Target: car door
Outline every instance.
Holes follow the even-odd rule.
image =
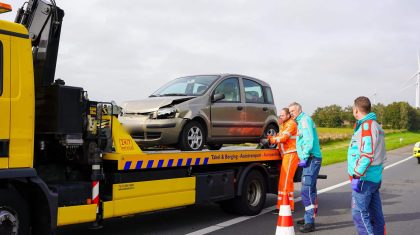
[[[8,168],[9,147],[10,143],[10,101],[11,103],[10,94],[10,36],[0,34],[0,168]]]
[[[212,137],[236,137],[240,135],[240,127],[246,122],[244,105],[241,100],[241,92],[240,85],[238,77],[228,77],[221,81],[215,88],[212,93],[212,95],[221,93],[225,95],[224,99],[211,103],[211,108],[210,113],[211,119]]]
[[[247,78],[243,78],[243,82],[245,97],[246,120],[246,124],[248,131],[248,135],[256,137],[262,134],[265,122],[270,113],[270,109],[265,102],[264,94],[262,85],[255,81]]]

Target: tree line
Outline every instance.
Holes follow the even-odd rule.
[[[372,111],[376,113],[377,117],[377,121],[381,124],[383,128],[390,129],[420,130],[420,109],[417,109],[411,106],[406,102],[396,102],[386,105],[379,103],[372,106]],[[333,128],[342,127],[352,127],[356,121],[352,112],[352,106],[342,107],[338,105],[330,105],[323,107],[318,107],[313,113],[312,117],[317,126],[322,127],[329,127]]]

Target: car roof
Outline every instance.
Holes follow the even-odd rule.
[[[267,86],[269,87],[271,86],[267,83],[259,79],[252,77],[244,75],[231,73],[220,73],[218,74],[198,74],[194,75],[182,76],[183,77],[200,76],[220,76],[219,80],[220,79],[222,79],[226,77],[235,76],[244,78],[248,79],[253,80],[259,83],[263,86]]]

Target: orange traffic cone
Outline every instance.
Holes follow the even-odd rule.
[[[288,196],[283,196],[282,198],[282,202],[280,206],[278,218],[276,233],[276,235],[293,235],[295,234],[293,224],[293,220],[292,218],[290,205],[289,198]],[[287,195],[287,191],[286,193],[285,191],[283,195]]]

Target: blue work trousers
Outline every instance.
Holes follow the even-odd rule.
[[[381,201],[379,189],[382,183],[376,183],[369,181],[360,181],[359,184],[359,193],[352,190],[352,215],[355,226],[357,231],[359,235],[385,235],[385,223],[383,214]]]
[[[322,159],[315,157],[310,157],[307,163],[307,167],[303,167],[302,178],[302,186],[301,190],[302,202],[305,208],[305,213],[304,217],[305,223],[314,223],[315,216],[318,205],[317,204],[317,190],[316,186],[317,182],[317,178],[321,167]]]

